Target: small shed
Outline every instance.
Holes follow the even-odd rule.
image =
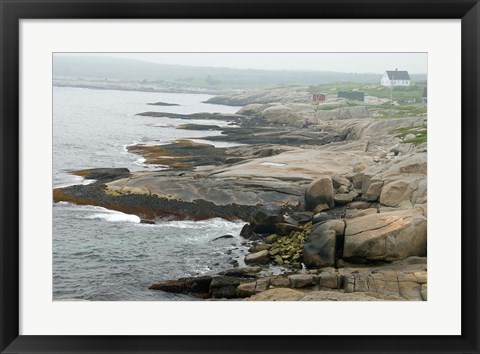
[[[422,98],[424,104],[427,104],[427,98],[428,100],[427,91],[427,87],[425,87],[423,91]]]
[[[363,103],[364,99],[364,95],[365,96],[364,92],[358,91],[339,91],[337,97],[340,98],[345,98],[351,100],[362,101]]]
[[[317,102],[325,102],[326,100],[326,94],[320,93],[314,93],[312,97],[312,101]]]

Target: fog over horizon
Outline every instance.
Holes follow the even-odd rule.
[[[379,84],[385,70],[408,70],[413,82],[426,82],[427,73],[415,73],[416,70],[427,70],[427,53],[421,53],[53,53],[53,77],[58,80],[91,80],[133,82],[140,82],[145,85],[149,83],[172,91],[196,89],[207,90],[216,93],[231,89],[240,89],[294,86],[305,86],[339,82],[349,82]]]
[[[388,70],[406,70],[413,74],[427,74],[427,53],[54,53],[54,57],[86,57],[103,59],[108,58],[141,60],[145,62],[166,65],[180,65],[196,67],[221,68],[278,71],[306,71],[352,73],[380,74]]]

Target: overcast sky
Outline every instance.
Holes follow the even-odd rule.
[[[151,62],[167,64],[176,64],[194,66],[224,67],[248,69],[329,71],[355,73],[382,73],[386,70],[406,70],[412,73],[427,73],[427,53],[94,53],[89,53],[85,55],[105,56],[138,59]]]

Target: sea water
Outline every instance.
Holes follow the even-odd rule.
[[[188,296],[148,290],[148,285],[157,281],[195,275],[211,274],[233,267],[227,262],[233,258],[241,263],[247,252],[239,235],[243,221],[231,222],[219,218],[202,221],[159,221],[156,225],[141,224],[138,216],[126,214],[94,206],[80,206],[62,202],[53,204],[53,300],[123,300],[193,300]],[[150,170],[158,167],[147,166],[140,156],[126,152],[126,146],[139,143],[152,144],[165,144],[180,138],[198,138],[220,134],[220,131],[198,131],[175,129],[178,125],[188,123],[226,125],[223,121],[200,121],[139,116],[135,114],[147,111],[156,111],[186,114],[206,112],[234,113],[240,108],[202,103],[211,95],[176,93],[162,93],[53,87],[53,187],[94,182],[71,174],[72,170],[107,167],[125,167],[133,171]],[[156,106],[147,104],[160,101],[179,104],[179,106]],[[230,233],[234,238],[213,239]]]

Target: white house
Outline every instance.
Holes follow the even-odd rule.
[[[390,87],[394,86],[410,86],[411,80],[408,71],[400,71],[397,69],[394,71],[386,71],[383,76],[381,80],[381,85],[384,86]]]

